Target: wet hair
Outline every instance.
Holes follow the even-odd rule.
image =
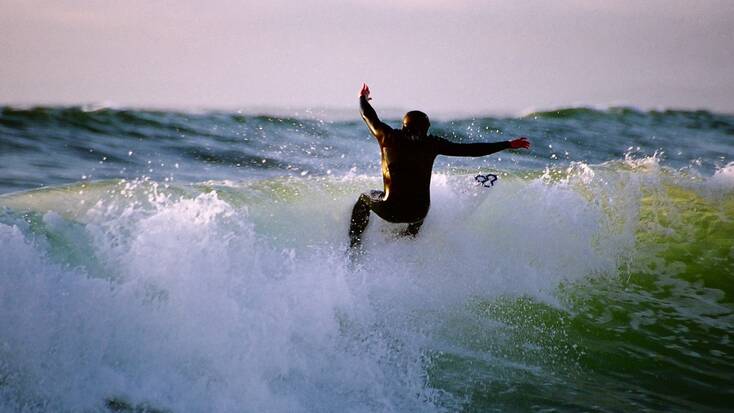
[[[412,133],[421,136],[427,135],[428,130],[430,126],[430,122],[428,116],[424,112],[418,111],[410,111],[405,114],[403,118],[403,129],[407,130]]]

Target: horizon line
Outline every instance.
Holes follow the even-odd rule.
[[[7,108],[23,110],[46,108],[78,108],[87,112],[91,112],[109,109],[123,111],[173,112],[198,114],[211,113],[233,113],[254,116],[290,116],[312,118],[320,116],[335,117],[347,117],[352,113],[359,117],[359,107],[356,103],[353,107],[326,105],[299,106],[295,105],[246,105],[238,106],[196,105],[126,104],[109,101],[68,103],[62,102],[10,102],[0,101],[0,108]],[[645,113],[670,111],[685,112],[705,112],[727,116],[734,116],[734,110],[720,110],[709,107],[678,105],[637,105],[624,102],[598,103],[580,103],[530,107],[522,109],[466,110],[431,110],[431,116],[440,119],[449,119],[483,117],[524,117],[536,113],[544,113],[572,109],[587,109],[604,112],[614,109],[629,109]],[[386,119],[401,118],[409,109],[392,106],[374,108]]]

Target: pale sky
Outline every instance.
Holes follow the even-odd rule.
[[[568,0],[564,1],[390,0],[305,0],[298,1],[172,0],[0,0],[0,104],[82,104],[109,103],[121,106],[194,109],[301,108],[353,108],[362,81],[371,85],[375,106],[455,113],[505,113],[579,105],[631,105],[643,108],[705,108],[734,114],[734,1],[728,0]]]

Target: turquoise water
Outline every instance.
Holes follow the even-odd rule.
[[[193,113],[71,108],[4,109],[0,112],[0,411],[502,411],[729,411],[734,402],[734,163],[734,117],[706,112],[566,109],[517,117],[434,120],[433,133],[464,142],[505,140],[521,133],[533,141],[531,152],[505,152],[479,159],[439,158],[432,181],[432,210],[416,240],[397,237],[401,227],[373,219],[366,233],[366,257],[354,267],[343,259],[349,211],[359,192],[380,187],[378,148],[361,121],[248,115],[235,113]],[[500,177],[493,188],[478,187],[473,176],[491,171]]]

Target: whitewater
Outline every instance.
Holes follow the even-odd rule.
[[[535,146],[531,153],[503,152],[480,159],[439,158],[432,177],[431,210],[417,239],[399,237],[402,227],[373,218],[365,234],[365,257],[351,265],[345,257],[349,212],[360,191],[381,188],[378,147],[360,121],[215,112],[195,113],[73,108],[5,108],[0,116],[0,411],[16,412],[385,411],[727,411],[734,402],[734,283],[734,116],[704,112],[572,108],[505,118],[487,117],[434,121],[433,133],[461,142],[496,141],[527,134]],[[473,179],[479,172],[499,175],[495,186],[485,189]]]

